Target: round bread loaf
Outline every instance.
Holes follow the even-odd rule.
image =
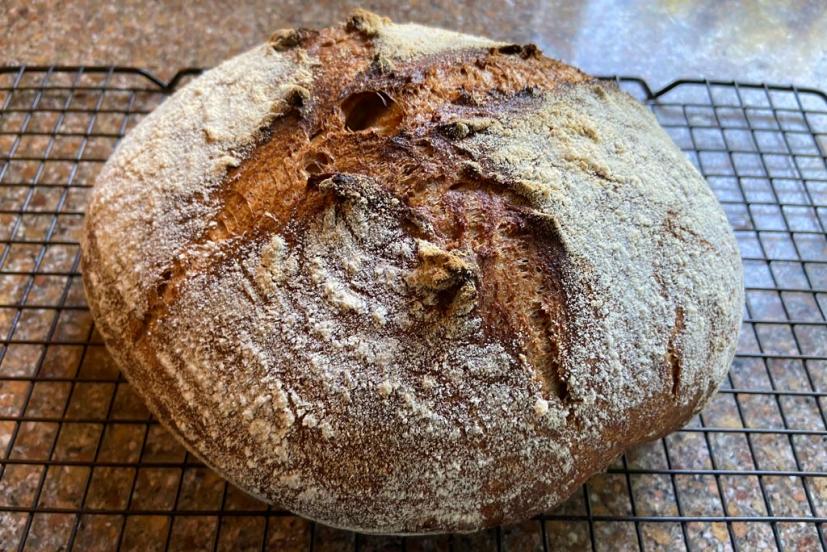
[[[534,46],[513,45],[416,25],[397,25],[368,12],[357,12],[345,25],[319,31],[287,30],[199,77],[162,104],[123,140],[99,175],[85,221],[82,267],[90,308],[113,356],[155,415],[191,452],[249,493],[326,524],[367,532],[418,533],[473,530],[523,519],[554,507],[630,446],[661,436],[685,423],[714,394],[734,355],[743,295],[740,256],[727,220],[704,181],[643,106],[616,88],[542,55]]]

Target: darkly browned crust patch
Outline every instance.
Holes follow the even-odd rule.
[[[670,369],[670,373],[672,380],[672,392],[673,396],[678,397],[680,390],[680,380],[682,365],[682,352],[677,343],[678,338],[681,336],[684,330],[684,310],[681,306],[677,306],[675,314],[675,323],[670,336],[667,347],[667,363]]]

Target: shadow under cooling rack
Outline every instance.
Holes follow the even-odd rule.
[[[722,389],[703,412],[685,428],[661,440],[630,450],[557,510],[520,525],[474,534],[408,538],[365,536],[320,526],[254,500],[225,482],[184,451],[152,417],[113,364],[93,326],[80,282],[78,237],[88,192],[100,167],[125,132],[199,70],[183,70],[167,83],[140,69],[115,67],[0,67],[0,549],[209,550],[422,550],[745,549],[759,546],[790,550],[824,550],[827,515],[827,218],[827,97],[818,90],[748,83],[682,80],[654,92],[639,78],[614,78],[618,85],[648,105],[679,146],[704,175],[735,228],[745,265],[746,301],[739,351]]]

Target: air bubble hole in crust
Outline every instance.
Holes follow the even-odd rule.
[[[387,93],[380,91],[366,91],[352,94],[342,102],[341,108],[345,118],[345,127],[351,131],[360,131],[373,129],[382,134],[390,134],[397,128],[402,118],[402,108]]]

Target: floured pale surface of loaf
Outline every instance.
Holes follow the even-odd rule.
[[[402,533],[471,530],[521,519],[553,507],[629,446],[664,434],[686,422],[715,391],[733,357],[742,297],[740,260],[727,220],[704,182],[643,107],[619,91],[538,53],[536,49],[389,21],[361,11],[343,26],[322,31],[284,30],[265,44],[210,71],[165,102],[124,140],[101,173],[88,214],[83,246],[83,272],[91,307],[112,353],[158,417],[196,454],[247,491],[327,524],[371,532]]]

